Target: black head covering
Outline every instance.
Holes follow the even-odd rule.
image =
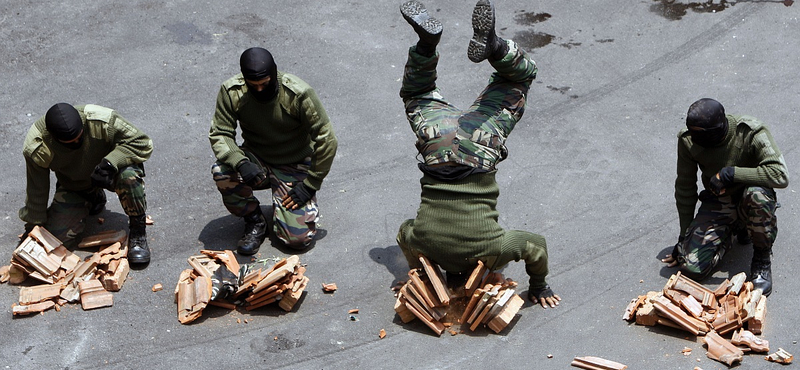
[[[77,142],[68,144],[62,142],[73,140],[79,136],[83,129],[83,122],[77,110],[72,105],[64,103],[59,103],[52,106],[47,112],[45,116],[46,130],[62,144],[72,149],[80,147],[82,139]]]
[[[728,124],[723,105],[717,101],[709,98],[703,98],[693,103],[688,110],[686,121],[693,142],[704,147],[712,147],[720,144],[726,137],[728,130]]]
[[[245,79],[254,81],[261,80],[267,77],[271,77],[270,83],[261,91],[257,91],[248,83],[249,93],[262,102],[271,100],[276,96],[278,91],[277,68],[273,58],[270,52],[263,48],[257,47],[247,49],[243,52],[240,58],[240,65],[241,71]]]

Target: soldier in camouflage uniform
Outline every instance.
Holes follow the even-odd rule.
[[[491,271],[501,268],[511,261],[524,260],[529,278],[529,299],[546,307],[555,307],[561,299],[547,284],[547,249],[544,237],[524,231],[506,230],[499,226],[496,206],[499,190],[495,179],[496,164],[506,158],[505,140],[524,113],[527,92],[537,72],[536,63],[511,40],[506,41],[496,35],[494,9],[490,1],[482,0],[475,5],[472,21],[475,34],[468,48],[468,58],[477,63],[487,59],[496,71],[490,78],[487,86],[470,108],[463,111],[447,102],[436,85],[438,54],[436,50],[442,31],[441,23],[429,15],[420,1],[409,1],[401,5],[401,12],[419,36],[419,42],[410,48],[400,95],[403,99],[408,120],[417,137],[416,146],[422,158],[419,168],[423,172],[421,202],[416,218],[403,222],[397,237],[398,244],[412,268],[419,267],[418,254],[424,254],[446,270],[449,284],[474,268],[480,259]]]
[[[96,105],[85,105],[73,106],[62,102],[51,107],[45,116],[36,121],[29,130],[24,144],[23,153],[26,161],[27,185],[25,206],[19,210],[19,217],[26,222],[26,234],[36,225],[42,225],[63,242],[70,243],[84,230],[84,219],[89,215],[96,215],[103,211],[106,203],[105,189],[116,193],[125,212],[129,217],[129,262],[136,264],[145,264],[151,261],[145,227],[147,206],[143,178],[145,174],[143,164],[152,154],[152,140],[112,109]],[[47,203],[50,186],[50,171],[54,172],[57,180],[54,198],[49,208]]]
[[[237,246],[238,253],[244,255],[256,254],[267,235],[267,224],[258,200],[253,194],[253,190],[272,189],[273,230],[276,237],[291,248],[302,250],[311,245],[317,231],[318,209],[315,195],[331,167],[338,145],[329,118],[314,90],[305,82],[296,76],[278,71],[272,56],[266,49],[255,47],[244,51],[240,59],[241,73],[224,82],[218,94],[215,113],[209,135],[211,145],[217,160],[212,167],[212,174],[225,206],[231,214],[245,218],[245,231]],[[240,148],[236,143],[236,126],[241,126],[243,142]]]
[[[766,126],[753,117],[726,115],[723,106],[715,100],[705,98],[692,103],[687,115],[686,126],[678,135],[678,148],[677,177],[675,184],[675,196],[680,222],[679,241],[663,261],[671,267],[680,266],[684,273],[693,278],[702,279],[709,275],[732,244],[732,239],[735,234],[740,244],[752,243],[753,251],[750,277],[755,287],[767,295],[771,293],[771,261],[772,247],[777,235],[777,220],[775,212],[778,205],[774,189],[788,187],[788,176],[784,158]],[[698,167],[704,188],[698,195],[697,182]],[[699,199],[701,203],[695,215],[695,206]]]

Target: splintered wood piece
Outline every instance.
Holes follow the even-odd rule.
[[[69,251],[64,248],[66,252],[63,257],[61,263],[60,268],[67,273],[71,272],[81,263],[81,258],[77,255]],[[56,249],[54,253],[60,250],[63,246]]]
[[[460,322],[466,323],[472,312],[478,303],[486,292],[486,289],[476,289],[473,293],[460,319]]]
[[[113,295],[104,289],[102,284],[99,280],[91,279],[87,281],[79,283],[80,297],[83,310],[87,310],[104,307],[108,307],[113,305]]]
[[[694,296],[688,296],[682,299],[680,303],[681,307],[683,307],[685,311],[689,313],[694,317],[700,319],[703,312],[703,308],[700,303],[696,300]]]
[[[790,364],[793,360],[793,355],[792,355],[781,348],[779,348],[778,351],[765,357],[766,360],[773,362],[785,364]]]
[[[724,296],[727,292],[728,287],[732,284],[731,283],[729,279],[725,279],[713,292],[716,297],[720,297]]]
[[[203,262],[203,258],[200,256],[190,256],[187,261],[192,268],[201,276],[210,278],[213,274],[206,266]]]
[[[401,299],[402,295],[399,295],[397,300],[395,302],[394,309],[400,318],[403,323],[407,323],[414,320],[416,317],[406,306]]]
[[[441,322],[432,320],[429,316],[425,316],[420,312],[412,304],[406,304],[406,307],[418,318],[422,321],[438,335],[440,336],[445,330],[444,326]],[[407,300],[406,302],[412,302]]]
[[[755,352],[769,352],[769,341],[756,337],[752,332],[742,329],[734,333],[731,339],[731,343],[738,346],[744,346],[748,347]]]
[[[626,365],[616,362],[593,356],[586,356],[582,357],[576,357],[572,360],[571,366],[589,370],[622,370],[627,369]]]
[[[636,298],[633,298],[628,305],[625,312],[622,316],[623,320],[629,321],[635,318],[636,311],[644,304],[647,297],[645,295],[641,295]]]
[[[53,255],[49,255],[49,251],[35,239],[29,235],[14,251],[13,255],[17,257],[33,268],[35,270],[40,272],[43,276],[47,277],[53,275],[60,266],[62,260],[57,256]]]
[[[157,292],[163,290],[163,285],[160,283],[156,283],[158,284],[153,285],[151,289],[152,292]]]
[[[58,239],[51,233],[43,227],[36,225],[31,231],[28,235],[32,237],[38,241],[44,248],[48,253],[52,251],[58,247],[62,245],[62,242]]]
[[[38,313],[43,312],[52,308],[56,306],[56,303],[52,301],[46,301],[28,305],[14,305],[12,308],[12,315],[22,316],[34,313]]]
[[[478,288],[481,281],[482,281],[483,277],[487,270],[487,269],[482,261],[478,260],[478,264],[472,272],[465,284],[465,292],[466,296],[471,296],[474,291]]]
[[[744,318],[743,321],[748,321],[754,317],[758,303],[763,295],[761,289],[757,289],[752,291],[748,300],[743,306],[743,314]]]
[[[524,300],[516,294],[514,294],[495,317],[490,320],[487,326],[496,333],[500,333],[514,318],[524,303]]]
[[[186,324],[195,320],[200,317],[204,308],[208,305],[212,292],[212,285],[209,277],[202,276],[198,276],[195,280],[189,283],[183,282],[179,282],[178,305],[178,319],[182,324]]]
[[[47,276],[42,275],[39,271],[35,271],[28,275],[29,276],[43,282],[47,284],[54,284],[55,282],[53,275]]]
[[[123,258],[118,260],[119,262],[115,264],[116,267],[111,273],[104,276],[102,281],[103,285],[107,291],[115,292],[121,290],[130,270],[129,265],[127,258]]]
[[[296,282],[294,287],[289,290],[285,292],[282,298],[279,303],[279,307],[287,311],[291,311],[297,302],[300,298],[308,283],[309,278],[303,275],[302,279]]]
[[[494,317],[498,315],[500,311],[504,308],[511,298],[515,293],[515,289],[504,289],[499,293],[498,300],[487,314],[482,321],[483,323],[487,323],[493,319]]]
[[[728,294],[738,295],[744,284],[746,280],[746,273],[740,272],[731,278],[731,285],[728,291]]]
[[[101,257],[97,254],[93,254],[90,258],[80,263],[74,270],[74,280],[84,281],[87,276],[92,276],[94,273]]]
[[[104,248],[97,252],[101,257],[99,261],[99,265],[108,264],[112,261],[119,260],[127,256],[127,246],[123,246],[120,242],[116,242],[111,245]]]
[[[333,292],[337,290],[338,289],[335,283],[322,283],[322,288],[324,292]]]
[[[60,298],[68,302],[77,302],[80,298],[80,290],[78,285],[79,281],[73,280],[72,282],[67,284],[62,290],[60,294]]]
[[[449,292],[444,282],[444,279],[438,265],[433,264],[428,258],[423,255],[419,255],[419,259],[430,282],[433,287],[437,297],[441,305],[448,305],[450,300]]]
[[[755,334],[761,334],[763,329],[764,324],[767,311],[766,303],[767,297],[762,295],[757,304],[752,318],[748,322],[748,329]]]
[[[674,283],[670,286],[665,286],[665,296],[666,294],[666,289],[673,289],[682,291],[692,296],[705,307],[711,307],[715,298],[714,292],[704,286],[685,276],[678,272],[675,277]]]
[[[19,305],[29,305],[58,297],[61,292],[61,285],[36,285],[38,286],[24,287],[20,288]]]
[[[423,303],[422,303],[409,292],[408,287],[411,286],[407,284],[400,292],[405,304],[411,308],[413,308],[412,312],[418,317],[424,321],[434,321],[433,316],[425,308]]]
[[[433,293],[429,291],[426,285],[422,280],[417,269],[411,269],[408,274],[411,284],[407,285],[413,286],[416,290],[422,297],[425,303],[430,307],[435,307],[437,303],[434,298]]]
[[[497,284],[489,289],[486,293],[485,292],[478,303],[477,303],[475,308],[470,315],[466,322],[466,323],[471,324],[474,322],[483,310],[489,303],[492,298],[497,295],[499,287]]]
[[[191,269],[185,269],[180,273],[178,281],[174,290],[174,303],[178,304],[179,298],[179,293],[180,287],[182,283],[190,284],[192,280],[191,275],[194,271]]]
[[[506,281],[504,277],[501,273],[497,272],[490,272],[485,275],[485,276],[481,284],[479,285],[484,286],[489,284],[492,285],[496,285],[500,284],[501,285],[506,283]]]
[[[654,326],[658,323],[659,317],[653,304],[651,300],[646,300],[644,304],[637,310],[635,322],[639,325],[650,326]]]
[[[711,330],[703,339],[708,348],[707,356],[710,358],[731,366],[736,362],[740,362],[743,358],[743,351],[735,346],[730,342],[721,337],[717,332]]]
[[[127,237],[126,231],[122,230],[108,230],[108,231],[100,233],[83,238],[81,242],[78,244],[78,248],[87,248],[98,247],[107,245],[111,245],[117,242],[122,243]]]
[[[295,268],[299,262],[299,256],[295,255],[288,257],[282,266],[273,270],[260,281],[253,290],[253,293],[256,293],[266,288],[290,274],[294,272]]]
[[[271,297],[271,298],[257,302],[257,303],[249,305],[244,308],[248,311],[249,311],[268,305],[273,303],[277,301],[277,296],[276,296]]]
[[[472,322],[470,329],[471,331],[475,331],[480,324],[484,321],[489,312],[498,301],[498,295],[496,294],[493,296],[491,296],[484,307],[478,315]]]
[[[708,331],[705,323],[692,317],[685,313],[677,306],[673,304],[670,300],[665,297],[658,297],[652,300],[654,306],[658,312],[672,321],[680,325],[685,330],[695,335],[698,335],[702,332]]]
[[[201,250],[200,253],[204,254],[221,262],[225,265],[228,270],[237,275],[239,274],[240,266],[233,252],[229,250],[221,251],[205,250]]]

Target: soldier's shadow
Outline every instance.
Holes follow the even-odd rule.
[[[399,282],[408,280],[409,265],[399,246],[395,244],[384,248],[376,247],[369,250],[369,255],[372,260],[377,263],[384,266],[394,277],[394,281],[390,284],[395,287]]]
[[[749,275],[750,267],[750,263],[752,256],[752,245],[748,244],[742,245],[735,241],[709,276],[698,282],[704,285],[710,286],[717,285],[743,271]],[[659,273],[662,277],[667,278],[679,271],[674,267],[671,268],[664,264]],[[672,247],[667,247],[660,252],[656,257],[660,260],[668,254],[672,253]]]

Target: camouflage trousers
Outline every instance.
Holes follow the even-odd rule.
[[[253,154],[245,151],[249,159],[268,174],[269,182],[255,188],[245,184],[235,169],[218,161],[212,167],[212,176],[221,195],[225,206],[231,214],[241,217],[254,211],[260,206],[259,200],[254,196],[253,191],[270,188],[272,192],[273,220],[273,232],[278,239],[287,245],[306,246],[312,241],[316,233],[316,224],[319,218],[316,196],[311,199],[306,205],[295,210],[290,210],[282,205],[282,199],[295,184],[303,181],[308,175],[311,159],[307,157],[302,163],[286,165],[273,165],[265,164]]]
[[[701,196],[701,204],[694,219],[687,230],[682,244],[679,244],[679,251],[684,259],[683,270],[695,277],[702,278],[708,275],[732,245],[732,238],[740,230],[746,229],[751,239],[755,250],[761,250],[770,251],[778,233],[776,214],[777,202],[776,195],[773,189],[761,187],[748,187],[739,195],[715,197],[711,196]]]
[[[527,93],[537,71],[536,63],[512,41],[508,39],[509,51],[503,59],[489,61],[496,70],[489,79],[488,84],[469,108],[462,111],[448,102],[436,85],[438,58],[438,53],[431,57],[426,57],[416,53],[416,46],[412,46],[409,51],[400,94],[404,101],[407,118],[418,139],[417,143],[418,149],[427,142],[446,136],[446,130],[457,130],[457,138],[458,150],[466,152],[466,162],[479,161],[469,165],[480,168],[489,168],[505,157],[504,142],[524,113]],[[439,157],[453,157],[448,148],[442,148],[446,153]]]
[[[516,230],[507,230],[499,241],[499,249],[488,245],[495,242],[487,240],[487,250],[497,250],[494,254],[483,251],[475,256],[464,261],[464,271],[447,271],[453,273],[468,273],[477,266],[479,260],[491,271],[503,268],[512,261],[525,260],[525,270],[529,277],[529,289],[539,289],[547,286],[546,277],[548,273],[548,253],[545,238],[540,235],[528,232]],[[422,268],[421,264],[418,258],[420,254],[430,257],[424,248],[416,248],[406,241],[413,228],[415,220],[409,218],[401,226],[396,239],[398,244],[411,268]]]
[[[89,214],[90,208],[104,200],[103,188],[95,188],[84,191],[70,191],[57,184],[53,200],[47,211],[47,220],[45,227],[55,236],[65,243],[72,240],[84,230],[85,226],[84,220]],[[122,168],[118,173],[113,184],[115,192],[125,213],[130,217],[146,215],[147,206],[144,179],[145,175],[143,166],[137,164]]]

